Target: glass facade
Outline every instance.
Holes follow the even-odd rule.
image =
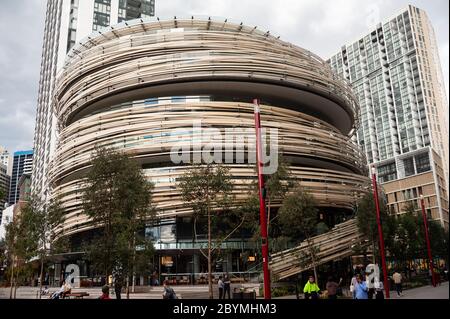
[[[111,2],[111,1],[112,0],[95,0],[94,5],[93,29],[93,31],[96,31],[102,28],[110,25]]]
[[[19,199],[20,191],[19,187],[19,183],[20,179],[23,174],[31,174],[32,168],[33,155],[33,151],[20,151],[14,153],[12,173],[10,184],[9,195],[8,203],[11,205],[15,204]]]
[[[142,18],[154,16],[154,0],[119,0],[118,19],[119,23],[125,20],[130,20],[138,18]]]
[[[70,14],[69,19],[69,28],[68,32],[67,49],[67,53],[75,44],[76,38],[77,24],[78,12],[78,8],[79,0],[71,0]]]

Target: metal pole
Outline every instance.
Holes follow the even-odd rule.
[[[373,191],[376,209],[377,225],[378,225],[379,241],[380,251],[381,255],[382,267],[384,278],[384,286],[386,293],[386,298],[388,299],[390,298],[388,276],[386,264],[385,253],[384,241],[383,237],[381,221],[380,215],[380,211],[378,195],[377,184],[376,178],[375,167],[372,167],[372,173]]]
[[[263,264],[264,286],[264,299],[271,299],[270,276],[268,264],[268,247],[267,224],[265,204],[264,191],[264,186],[262,156],[261,133],[260,116],[259,101],[253,98],[255,120],[256,140],[256,144],[257,148],[256,152],[257,156],[258,178],[259,188],[260,214],[260,226],[261,232],[262,250]]]
[[[431,248],[429,237],[428,227],[427,218],[425,211],[424,202],[424,198],[422,194],[421,193],[420,197],[422,213],[424,225],[425,235],[427,248],[429,263],[430,270],[431,272],[431,278],[433,287],[436,287],[436,283],[435,279],[433,263]]]

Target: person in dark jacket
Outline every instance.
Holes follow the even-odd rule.
[[[121,298],[121,293],[123,285],[123,280],[121,276],[119,275],[118,274],[115,278],[114,289],[116,297],[116,299],[120,300]]]
[[[231,282],[228,273],[227,273],[224,278],[224,286],[223,299],[225,299],[225,295],[227,295],[229,300],[230,299]]]

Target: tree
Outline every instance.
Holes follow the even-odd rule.
[[[378,254],[378,250],[375,244],[379,240],[378,227],[375,203],[372,193],[367,193],[357,202],[356,215],[358,230],[367,237],[372,244],[373,254],[374,258]],[[390,243],[388,238],[392,238],[391,224],[389,217],[385,197],[380,194],[379,198],[380,212],[380,216],[383,232],[383,237],[386,244]]]
[[[146,224],[154,218],[155,210],[152,205],[152,196],[153,184],[147,180],[139,165],[125,154],[112,149],[97,147],[91,160],[92,166],[86,177],[86,186],[83,191],[83,205],[84,211],[91,219],[93,224],[100,228],[97,234],[90,243],[86,245],[88,259],[92,261],[94,267],[103,269],[107,279],[114,271],[122,273],[126,279],[127,299],[129,296],[129,278],[131,273],[134,277],[136,259],[142,255],[153,255],[153,246],[150,240],[146,238],[143,232]]]
[[[17,283],[21,277],[28,275],[29,265],[26,263],[34,257],[38,255],[39,245],[39,238],[37,228],[37,218],[31,209],[30,210],[27,204],[13,219],[10,223],[5,226],[5,248],[7,252],[7,257],[11,266],[10,269],[10,299],[14,296],[17,287]]]
[[[40,270],[39,279],[40,281],[39,298],[41,298],[41,294],[43,281],[43,275],[45,259],[51,250],[52,245],[56,240],[56,231],[63,223],[65,219],[65,212],[58,197],[51,199],[49,203],[44,203],[34,196],[32,196],[26,205],[24,209],[34,216],[34,219],[36,234],[38,241],[38,253],[40,260]]]
[[[419,258],[428,259],[427,249],[422,214],[414,201],[409,201],[404,208],[405,213],[392,217],[390,221],[390,228],[388,229],[391,234],[386,241],[386,246],[389,252],[391,259],[395,261],[400,267],[406,268],[409,261]],[[448,234],[438,221],[428,221],[429,234],[430,238],[430,243],[433,256],[436,256],[448,259]]]
[[[316,266],[318,261],[317,258],[317,250],[310,239],[315,235],[316,226],[317,224],[318,212],[315,201],[311,194],[306,190],[298,185],[295,190],[285,198],[282,205],[279,210],[278,214],[279,221],[286,235],[293,239],[298,240],[303,236],[308,244],[308,250],[316,281],[318,280]]]
[[[211,228],[212,224],[211,215],[213,210],[217,211],[227,206],[231,198],[233,187],[230,174],[229,169],[224,166],[210,163],[210,164],[192,166],[180,179],[179,186],[182,194],[183,200],[191,205],[194,213],[194,231],[198,217],[206,216],[207,220],[208,243],[207,254],[200,250],[200,252],[208,259],[209,298],[213,299],[212,280],[212,239]]]
[[[285,197],[287,193],[293,186],[293,181],[291,177],[290,167],[288,162],[287,162],[282,155],[279,155],[278,162],[278,166],[276,172],[266,177],[265,183],[267,206],[268,215],[267,222],[268,231],[271,220],[271,207],[273,202],[277,201],[281,203]]]

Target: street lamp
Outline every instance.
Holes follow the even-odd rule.
[[[433,261],[432,257],[431,248],[429,237],[428,226],[426,212],[425,214],[424,199],[423,194],[421,194],[420,197],[421,206],[423,219],[426,242],[428,255],[430,271],[431,271],[431,278],[433,287],[436,287],[435,277],[434,272]]]
[[[260,226],[261,230],[262,250],[263,265],[264,285],[264,299],[271,299],[270,276],[268,264],[268,244],[267,223],[265,203],[265,196],[263,172],[262,154],[261,135],[260,112],[259,103],[258,99],[253,99],[254,109],[255,122],[256,138],[256,149],[258,173],[259,192],[260,210]]]
[[[372,166],[372,175],[373,191],[376,209],[376,216],[378,228],[379,238],[380,253],[381,253],[382,268],[384,277],[384,286],[386,293],[386,298],[389,299],[390,297],[389,290],[388,277],[385,256],[385,251],[383,235],[380,215],[380,211],[378,195],[376,176],[376,170],[374,166]]]

